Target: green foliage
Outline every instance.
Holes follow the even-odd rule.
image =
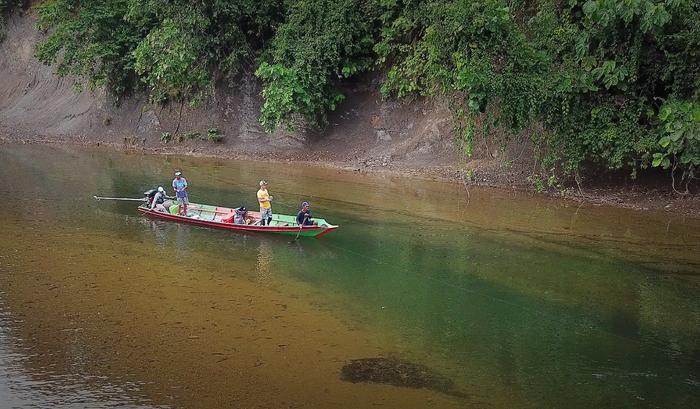
[[[223,141],[223,136],[218,128],[211,128],[207,130],[207,139],[212,142],[219,143]]]
[[[539,175],[530,175],[532,176],[528,176],[527,180],[532,184],[534,189],[539,193],[543,193],[547,190],[545,184],[545,183]]]
[[[133,51],[134,65],[137,76],[147,85],[153,102],[163,102],[171,100],[186,100],[193,104],[200,102],[206,95],[217,75],[235,75],[246,65],[251,64],[261,44],[266,40],[277,20],[281,0],[244,0],[232,1],[220,0],[196,2],[181,0],[165,2],[161,0],[131,0],[126,20],[138,25],[146,34]]]
[[[40,60],[56,64],[59,75],[73,75],[89,86],[106,86],[118,95],[144,88],[154,102],[196,103],[206,96],[216,80],[251,69],[263,83],[261,123],[269,131],[281,125],[324,126],[327,114],[343,100],[341,84],[377,67],[385,76],[379,88],[385,97],[404,98],[439,96],[449,101],[464,154],[472,155],[475,137],[491,138],[498,133],[497,146],[527,133],[523,129],[542,129],[534,136],[544,189],[562,184],[550,175],[571,176],[579,180],[579,174],[588,169],[635,169],[651,165],[683,171],[684,181],[693,179],[697,156],[695,112],[700,96],[700,4],[695,0],[442,0],[211,0],[47,0],[36,6],[40,26],[48,35],[36,50]],[[0,0],[0,8],[7,13],[9,0]]]
[[[171,100],[184,100],[199,101],[210,82],[209,72],[205,61],[198,55],[204,44],[200,43],[201,36],[197,35],[197,27],[202,23],[196,14],[189,14],[187,18],[175,20],[169,19],[164,20],[159,27],[150,32],[143,41],[141,41],[133,52],[135,72],[148,87],[154,102],[161,102]]]
[[[282,124],[294,125],[294,119],[300,117],[310,126],[324,125],[326,112],[334,110],[343,97],[334,85],[333,78],[347,78],[369,69],[374,61],[371,51],[373,40],[370,2],[358,0],[300,0],[288,3],[287,20],[278,28],[271,45],[256,73],[264,84],[263,95],[265,100],[260,121],[264,128],[271,130]]]
[[[557,11],[557,5],[543,2],[542,7],[528,25],[535,33],[534,42],[537,47],[547,51],[550,57],[549,78],[539,110],[541,119],[552,132],[541,140],[543,149],[560,159],[565,172],[577,174],[583,165],[588,163],[613,169],[628,168],[646,164],[648,156],[656,150],[658,101],[677,90],[686,93],[690,90],[662,80],[664,76],[671,78],[677,70],[668,66],[663,44],[671,44],[671,38],[695,28],[685,13],[698,15],[698,6],[689,7],[692,2],[639,0],[631,1],[590,0],[583,2],[570,2],[570,7]]]
[[[474,136],[479,132],[488,139],[492,127],[498,126],[517,135],[521,129],[536,122],[545,125],[546,131],[536,138],[544,169],[560,168],[565,174],[576,175],[585,167],[617,169],[645,166],[653,153],[658,151],[659,101],[671,97],[697,99],[700,88],[700,31],[696,23],[700,17],[700,3],[688,0],[609,0],[565,1],[545,0],[534,2],[487,0],[479,2],[457,0],[435,3],[429,1],[381,0],[381,36],[374,48],[380,62],[390,65],[382,90],[384,94],[398,97],[442,95],[449,98],[463,142],[465,153],[471,155]]]
[[[160,139],[162,142],[167,143],[171,141],[172,139],[172,133],[168,132],[162,132]]]
[[[560,190],[561,186],[558,179],[556,175],[550,175],[547,180],[547,184],[548,188],[553,189]]]
[[[700,165],[700,101],[682,101],[672,100],[665,103],[662,107],[659,115],[659,119],[662,125],[658,142],[661,151],[653,154],[652,166],[659,167],[666,169],[672,168],[672,172],[679,170],[683,171],[681,181],[686,181],[686,193],[688,183],[695,178],[694,172]]]
[[[473,169],[469,169],[462,173],[463,180],[465,183],[468,182],[472,182],[476,181],[476,175],[474,170]]]
[[[528,176],[527,179],[532,185],[536,192],[543,193],[548,191],[553,192],[562,192],[562,186],[557,176],[553,174],[549,174],[549,177],[545,174],[535,173],[535,174]]]
[[[189,131],[184,134],[184,138],[188,140],[193,140],[200,139],[201,135],[201,133],[197,131]]]
[[[380,40],[375,47],[381,61],[393,61],[382,89],[383,94],[401,97],[412,95],[430,96],[440,94],[450,98],[457,122],[458,129],[463,135],[465,151],[470,156],[474,133],[499,124],[516,131],[527,125],[534,117],[545,78],[545,55],[529,44],[524,33],[520,31],[508,4],[504,1],[488,0],[483,2],[451,1],[437,5],[431,2],[385,1],[381,19],[384,27]],[[500,107],[497,117],[485,115],[489,104]]]
[[[256,74],[265,84],[262,94],[264,101],[260,122],[264,128],[270,131],[286,121],[289,122],[293,114],[299,114],[313,123],[317,109],[322,109],[327,105],[339,102],[343,97],[336,92],[333,96],[328,96],[323,83],[306,81],[302,79],[297,71],[279,64],[271,65],[264,61],[257,70]],[[329,109],[334,107],[328,105]]]
[[[106,85],[118,95],[122,94],[134,85],[133,57],[132,52],[140,40],[140,34],[138,28],[124,19],[128,6],[128,0],[99,1],[57,0],[48,0],[36,6],[38,13],[38,28],[50,31],[48,37],[36,47],[36,56],[42,62],[55,64],[59,76],[72,75],[84,81],[78,83],[80,89],[84,83],[92,88]]]
[[[197,102],[204,96],[218,75],[235,75],[245,64],[251,64],[255,54],[270,35],[280,16],[281,0],[196,1],[182,0],[47,0],[36,6],[39,17],[39,28],[46,31],[48,36],[37,48],[37,57],[43,62],[56,64],[58,75],[73,75],[92,87],[105,85],[118,96],[145,85],[153,102],[166,102],[171,100]]]

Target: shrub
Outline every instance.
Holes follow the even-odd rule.
[[[207,139],[212,142],[217,143],[219,143],[223,141],[223,136],[218,128],[209,128],[207,132]]]
[[[191,132],[187,132],[184,134],[184,138],[188,140],[197,139],[198,139],[201,137],[201,133],[197,131],[189,131]]]
[[[380,85],[383,97],[404,99],[436,95],[449,101],[464,154],[472,155],[474,136],[489,138],[498,133],[498,144],[524,136],[522,130],[534,126],[541,130],[534,139],[542,168],[533,172],[578,178],[585,169],[632,170],[651,165],[678,171],[686,184],[694,178],[697,143],[693,116],[700,96],[700,2],[693,0],[646,0],[624,1],[598,0],[487,0],[479,1],[457,0],[251,0],[194,2],[186,0],[115,0],[101,1],[45,0],[36,6],[39,27],[48,33],[35,52],[40,61],[55,64],[58,75],[76,75],[82,85],[107,87],[120,97],[132,90],[146,90],[154,103],[197,103],[207,96],[214,82],[251,68],[263,84],[260,122],[266,130],[297,125],[324,127],[327,115],[344,99],[339,84],[374,68],[386,73]],[[0,6],[6,14],[16,3],[0,0]],[[678,127],[686,129],[678,139]]]
[[[653,154],[652,166],[670,169],[673,177],[676,170],[682,171],[680,182],[685,182],[685,189],[684,193],[688,193],[688,185],[692,180],[696,179],[695,172],[700,165],[700,102],[671,100],[666,102],[662,107],[659,116],[662,125],[658,142],[661,151]],[[677,192],[675,176],[673,179],[673,187]]]
[[[326,112],[334,110],[343,97],[334,84],[334,79],[347,78],[371,68],[374,60],[371,53],[372,43],[372,13],[371,2],[356,0],[302,0],[291,3],[286,20],[277,30],[269,50],[256,72],[264,85],[262,94],[265,101],[262,108],[260,122],[265,129],[271,130],[283,124],[291,128],[294,116],[301,116],[310,126],[323,126],[326,121]]]

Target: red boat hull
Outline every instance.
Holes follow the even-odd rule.
[[[221,222],[204,220],[147,209],[139,206],[138,211],[144,215],[149,217],[174,221],[228,230],[232,230],[246,232],[252,232],[271,233],[291,235],[296,235],[308,237],[319,237],[337,229],[338,226],[304,226],[300,229],[299,227],[286,227],[270,226],[248,225]]]

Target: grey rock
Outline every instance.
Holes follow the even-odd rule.
[[[137,127],[137,133],[144,134],[152,132],[157,130],[160,126],[160,122],[156,114],[152,109],[147,111],[143,112]]]
[[[384,130],[381,129],[376,131],[376,135],[378,140],[383,141],[391,141],[392,139],[391,135],[389,135],[389,133]]]

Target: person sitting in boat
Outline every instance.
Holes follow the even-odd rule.
[[[242,225],[244,224],[248,224],[248,214],[247,209],[243,206],[238,207],[240,208],[235,209],[234,220],[234,224],[238,224]]]
[[[166,211],[165,202],[166,196],[165,191],[163,187],[158,187],[151,199],[150,208],[152,210],[154,209],[162,212]]]
[[[148,206],[151,210],[158,208],[158,204],[162,206],[165,201],[165,190],[160,186],[157,187],[159,188],[149,192],[149,200],[150,202]]]
[[[144,192],[144,200],[146,201],[147,207],[149,207],[150,208],[152,203],[155,196],[158,191],[157,188],[154,188]]]
[[[302,226],[300,225],[309,226],[314,226],[318,223],[312,219],[311,213],[309,209],[310,206],[308,202],[304,201],[301,205],[301,210],[297,213],[296,219],[297,225]]]

